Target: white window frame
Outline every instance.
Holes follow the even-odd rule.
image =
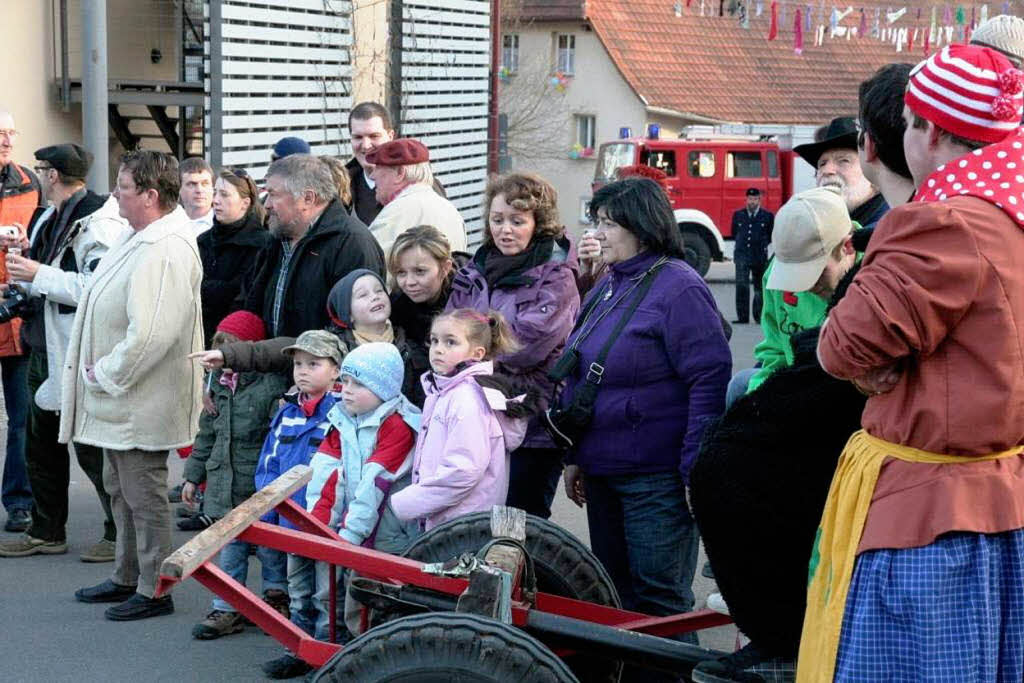
[[[575,34],[556,34],[555,43],[555,61],[556,71],[568,75],[573,75],[575,72]]]
[[[518,71],[519,59],[519,34],[509,33],[502,36],[502,47],[501,66],[505,68],[510,73],[515,73]]]
[[[592,152],[596,152],[596,116],[591,114],[575,114],[575,138],[574,143],[579,145],[585,149],[590,148]]]

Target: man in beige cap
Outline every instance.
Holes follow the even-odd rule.
[[[764,339],[755,347],[754,354],[757,367],[737,373],[730,383],[727,395],[727,406],[744,394],[757,388],[777,369],[791,365],[794,359],[790,337],[796,333],[819,326],[825,317],[828,302],[839,282],[855,263],[857,256],[851,238],[853,227],[845,202],[837,189],[820,186],[795,195],[777,213],[771,244],[776,254],[766,269],[761,324]]]

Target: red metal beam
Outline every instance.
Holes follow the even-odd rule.
[[[288,620],[281,614],[236,581],[208,560],[191,575],[214,594],[223,599],[268,634],[309,664],[318,668],[322,666],[336,653],[341,649],[340,645],[318,641]]]

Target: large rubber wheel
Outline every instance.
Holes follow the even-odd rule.
[[[613,607],[621,607],[621,603],[613,582],[599,561],[579,539],[550,521],[527,514],[526,548],[534,564],[539,591]],[[416,540],[405,552],[404,556],[424,562],[443,562],[467,552],[477,552],[491,539],[490,512],[478,512],[461,517],[435,527]],[[566,661],[579,679],[585,683],[617,683],[622,665],[616,660],[602,660],[591,655],[567,656]]]
[[[447,612],[436,612],[400,618],[372,629],[348,644],[319,670],[312,680],[318,682],[363,683],[579,683],[567,665],[536,639],[510,625],[480,616]]]
[[[690,229],[684,227],[682,230],[682,235],[684,246],[685,261],[703,278],[708,273],[712,259],[711,248],[700,234]]]

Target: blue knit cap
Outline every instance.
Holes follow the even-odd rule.
[[[311,150],[310,145],[303,139],[296,137],[283,137],[274,146],[272,152],[275,157],[279,159],[296,154],[310,154]]]
[[[388,401],[400,395],[404,377],[404,362],[398,350],[393,344],[384,342],[373,342],[360,345],[346,355],[341,366],[341,376],[348,375],[369,389],[383,401]]]

